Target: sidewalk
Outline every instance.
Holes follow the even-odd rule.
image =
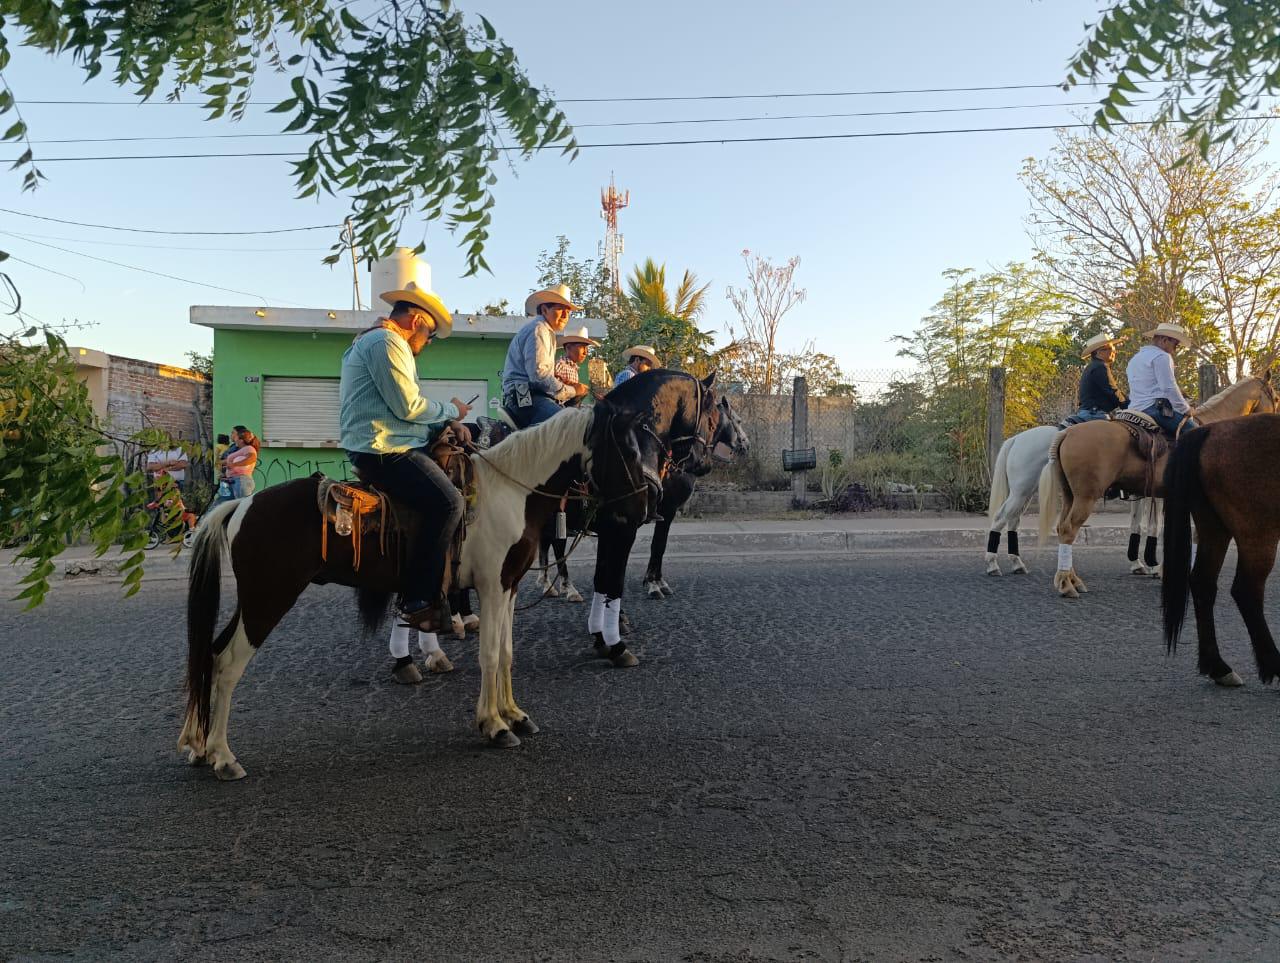
[[[865,551],[901,550],[910,551],[969,550],[978,553],[984,550],[988,530],[985,515],[904,512],[900,514],[859,515],[730,521],[677,518],[670,532],[667,558],[749,555],[827,554],[842,555]],[[124,555],[114,551],[95,559],[90,547],[74,547],[56,559],[54,581],[117,577]],[[1080,534],[1077,546],[1124,546],[1128,539],[1128,513],[1106,512],[1095,515]],[[171,546],[149,551],[143,576],[146,580],[186,578],[188,550],[173,557]],[[16,550],[0,550],[0,594],[11,595],[29,566],[24,563],[14,565]],[[1037,517],[1025,515],[1019,528],[1022,551],[1036,548]],[[647,559],[654,527],[647,526],[639,531],[632,555],[633,562]],[[595,558],[595,540],[586,538],[574,554],[575,561]]]

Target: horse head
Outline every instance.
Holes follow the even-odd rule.
[[[601,514],[608,520],[623,525],[640,526],[652,516],[661,497],[663,471],[667,457],[667,448],[654,429],[652,416],[648,410],[627,410],[603,398],[595,404],[586,442],[590,452],[588,476],[599,500]]]
[[[1255,375],[1261,390],[1261,396],[1251,413],[1274,413],[1280,410],[1280,401],[1277,396],[1277,391],[1273,377],[1272,370],[1269,366],[1261,375]]]
[[[719,463],[727,463],[739,457],[744,457],[749,453],[750,447],[749,440],[743,427],[739,416],[726,395],[721,395],[716,403],[718,421],[711,440],[712,458]]]

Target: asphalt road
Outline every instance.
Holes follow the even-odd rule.
[[[550,601],[518,617],[516,698],[544,730],[515,751],[488,750],[471,728],[478,680],[473,641],[445,644],[459,670],[409,689],[391,683],[384,640],[359,641],[345,590],[313,588],[267,643],[238,689],[229,737],[250,778],[225,785],[176,756],[184,643],[182,583],[156,581],[127,603],[113,584],[60,587],[34,615],[0,605],[0,958],[575,960],[1234,960],[1280,958],[1276,757],[1280,696],[1257,683],[1242,626],[1224,590],[1223,651],[1249,685],[1222,691],[1196,677],[1193,643],[1166,659],[1155,622],[1158,584],[1126,575],[1115,549],[1076,553],[1092,592],[1078,603],[1053,598],[1048,573],[988,580],[975,552],[818,558],[669,560],[667,576],[680,595],[664,603],[633,601],[641,668],[620,671],[589,657],[579,607]]]

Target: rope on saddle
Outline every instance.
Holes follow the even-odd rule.
[[[379,492],[362,487],[322,477],[319,481],[317,497],[321,518],[321,559],[327,562],[328,532],[331,525],[339,533],[338,521],[341,514],[349,516],[350,532],[353,549],[353,570],[359,571],[362,559],[362,548],[365,531],[365,517],[377,513],[377,526],[379,530],[379,550],[385,556],[389,506],[387,498]]]

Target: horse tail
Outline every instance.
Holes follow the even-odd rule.
[[[1200,472],[1201,452],[1210,434],[1206,427],[1185,435],[1175,447],[1167,465],[1164,479],[1165,493],[1164,550],[1161,595],[1164,635],[1168,652],[1174,652],[1185,618],[1191,567],[1191,511],[1204,503],[1204,492]]]
[[[1041,472],[1039,483],[1038,498],[1039,506],[1038,547],[1047,548],[1049,533],[1056,527],[1053,520],[1054,513],[1057,509],[1059,500],[1063,492],[1069,489],[1058,459],[1059,447],[1065,433],[1059,433],[1049,447],[1049,460]]]
[[[187,670],[188,716],[194,716],[202,732],[208,732],[214,655],[214,634],[219,606],[222,555],[229,547],[227,528],[230,518],[241,503],[233,501],[214,507],[202,520],[194,541],[189,569],[187,611],[188,661]]]
[[[988,509],[989,527],[994,528],[996,515],[1000,508],[1008,498],[1010,491],[1007,469],[1007,463],[1010,450],[1017,436],[1015,435],[1004,441],[1000,449],[993,469]]]
[[[377,630],[381,624],[391,600],[391,593],[368,587],[358,587],[356,593],[358,610],[362,627],[367,634],[371,634]]]

